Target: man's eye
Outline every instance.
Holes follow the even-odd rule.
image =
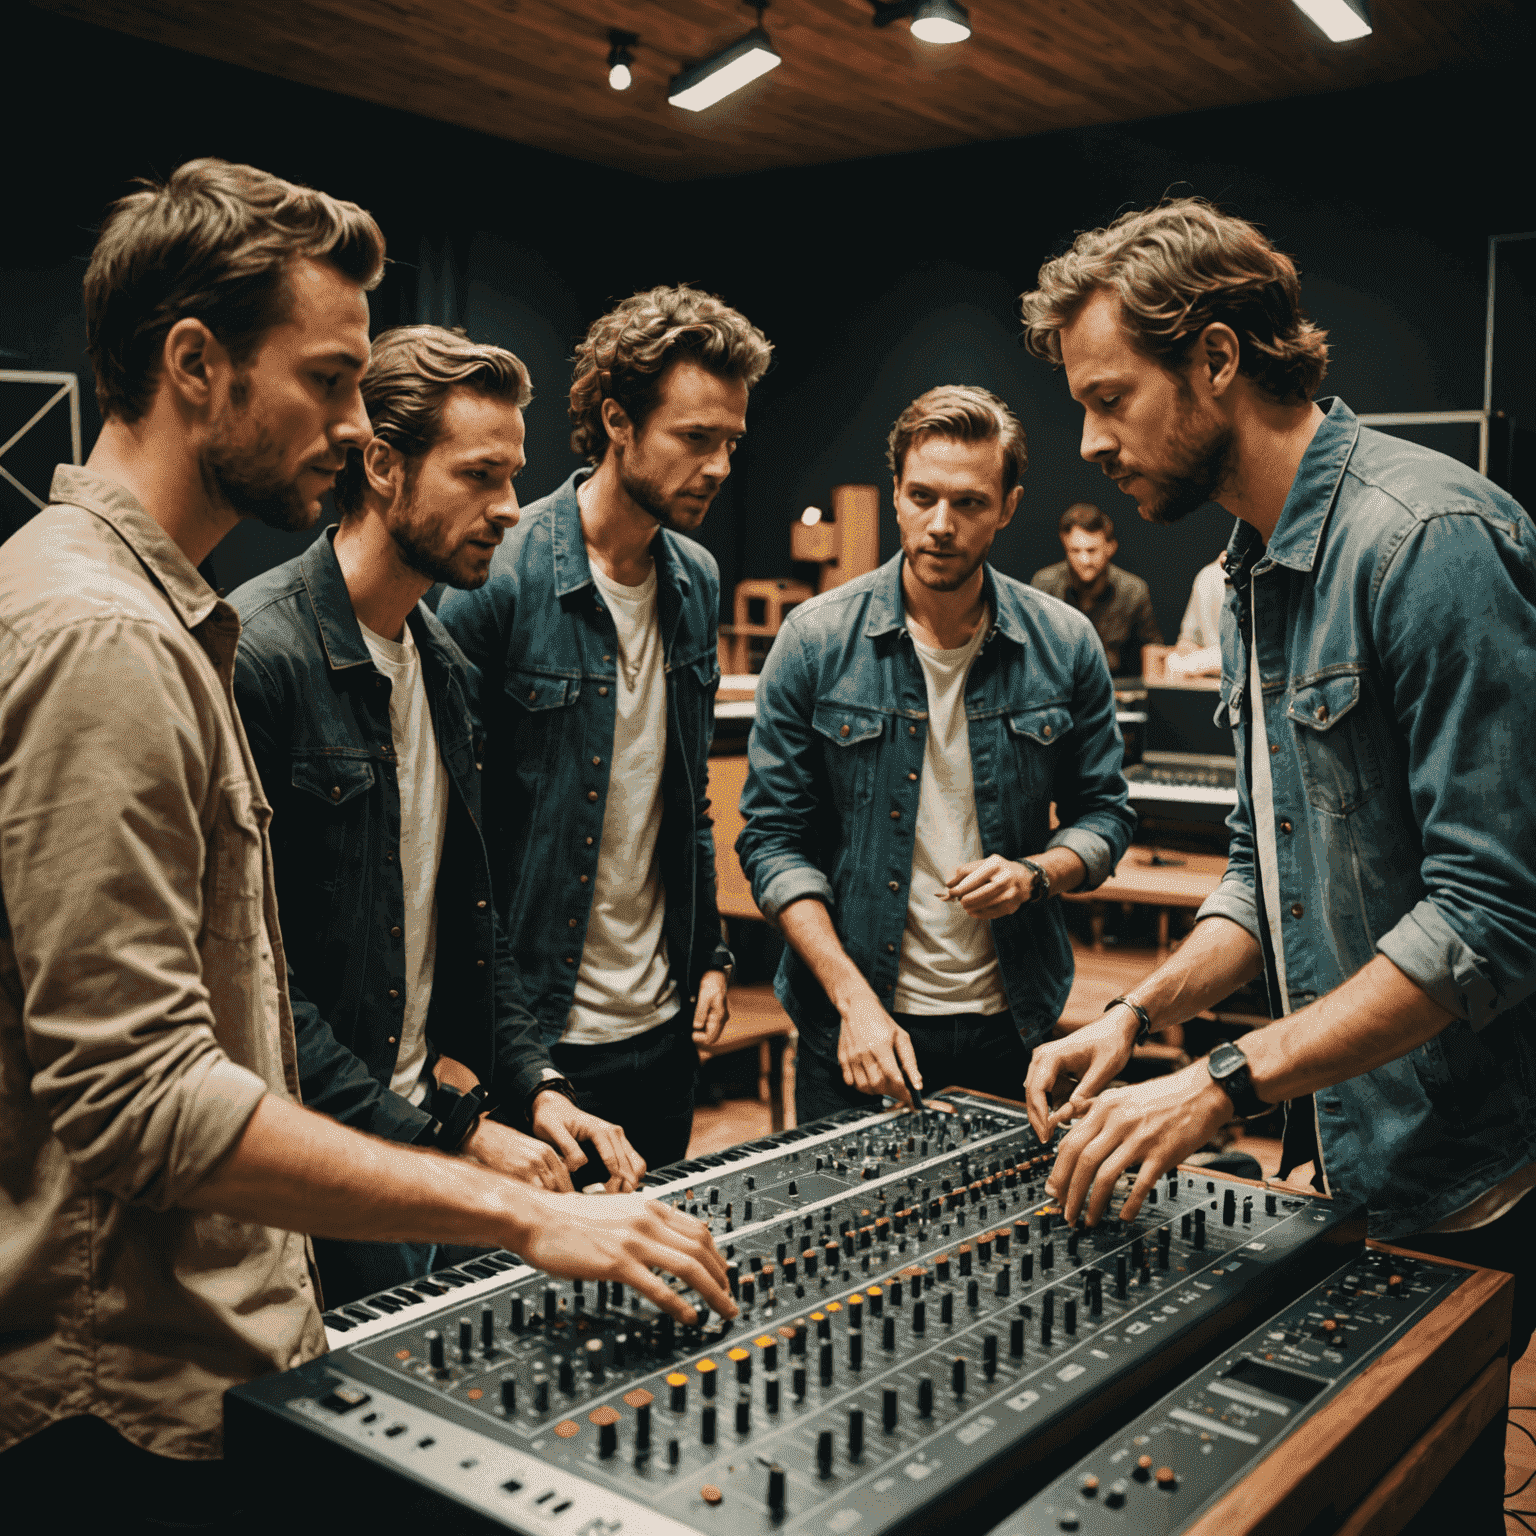
[[[481,481],[487,479],[487,472],[482,469],[470,469],[465,472],[468,478]]]
[[[1119,401],[1121,397],[1117,395],[1101,397],[1101,404],[1104,408],[1109,409],[1113,408]]]

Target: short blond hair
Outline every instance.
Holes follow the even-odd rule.
[[[1298,403],[1313,399],[1327,372],[1327,335],[1302,310],[1297,266],[1247,220],[1222,212],[1201,198],[1182,198],[1122,216],[1106,227],[1080,234],[1069,251],[1041,266],[1036,289],[1021,296],[1025,346],[1035,355],[1061,366],[1060,331],[1095,292],[1107,288],[1119,297],[1123,327],[1139,350],[1171,370],[1183,365],[1200,333],[1211,323],[1226,323],[1240,342],[1239,371],[1277,402]]]
[[[1002,490],[1005,496],[1017,485],[1028,464],[1027,436],[1015,413],[1002,398],[980,386],[944,385],[929,390],[908,405],[892,427],[887,444],[887,462],[896,479],[902,478],[907,453],[915,443],[934,437],[966,442],[998,441],[1003,453]]]

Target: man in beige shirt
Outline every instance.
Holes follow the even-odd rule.
[[[383,237],[364,211],[248,168],[200,160],[121,202],[108,215],[85,281],[88,332],[105,426],[85,469],[60,469],[50,505],[0,550],[0,1487],[68,1487],[71,1519],[150,1514],[191,1526],[228,1520],[213,1477],[176,1466],[221,1454],[221,1395],[230,1384],[308,1360],[325,1349],[306,1237],[503,1244],[554,1274],[620,1279],[686,1321],[693,1311],[653,1270],[668,1271],[729,1317],[723,1262],[700,1224],[637,1196],[581,1197],[536,1191],[463,1160],[374,1140],[301,1108],[267,830],[270,815],[230,693],[239,621],[195,569],[242,516],[289,528],[309,526],[347,451],[370,437],[358,387],[369,354],[367,293],[382,271]]]

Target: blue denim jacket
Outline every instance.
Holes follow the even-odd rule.
[[[898,979],[928,719],[926,682],[905,622],[899,554],[884,566],[793,610],[773,645],[759,682],[738,851],[759,908],[771,919],[794,900],[814,896],[826,902],[844,948],[878,996],[889,1005]],[[968,674],[965,697],[977,817],[984,851],[1016,859],[1055,845],[1071,847],[1088,866],[1087,889],[1102,883],[1126,850],[1136,820],[1128,805],[1112,686],[1102,648],[1088,619],[1068,605],[984,566],[983,580],[994,623]],[[992,922],[992,932],[1012,1016],[1027,1044],[1044,1039],[1065,1005],[1075,969],[1060,903],[1051,899]],[[837,1012],[804,962],[787,948],[777,976],[777,994],[813,1048],[828,1049],[840,1028]],[[1054,800],[1061,827],[1052,835],[1048,810]]]
[[[273,814],[271,836],[304,1103],[351,1126],[397,1141],[417,1141],[430,1129],[432,1116],[390,1091],[405,1002],[400,812],[389,707],[391,683],[374,665],[359,628],[328,529],[304,554],[239,587],[230,599],[243,621],[233,680],[237,704]],[[462,1062],[489,1086],[497,1118],[526,1128],[525,1110],[549,1060],[524,1001],[518,970],[493,917],[489,863],[480,828],[482,772],[466,696],[467,663],[424,603],[407,619],[420,654],[433,726],[452,792],[439,877],[437,946],[427,1032],[433,1048]]]
[[[575,488],[590,471],[578,471],[558,490],[528,507],[495,554],[488,583],[476,591],[448,593],[438,615],[478,670],[479,714],[487,729],[488,829],[498,910],[528,984],[545,1042],[557,1042],[567,1022],[587,929],[608,788],[617,699],[617,630],[590,574]],[[658,579],[657,608],[664,656],[668,722],[658,854],[665,897],[664,931],[673,979],[686,999],[695,1000],[701,975],[731,962],[721,940],[707,767],[718,684],[719,568],[698,543],[663,529],[652,546]]]
[[[1536,784],[1527,756],[1536,733],[1536,529],[1527,513],[1491,483],[1451,459],[1366,428],[1336,399],[1308,449],[1267,549],[1251,525],[1239,522],[1227,550],[1231,588],[1222,621],[1223,680],[1217,720],[1233,726],[1239,763],[1245,764],[1254,702],[1248,695],[1249,579],[1257,578],[1257,654],[1273,780],[1281,917],[1290,1003],[1296,1009],[1336,987],[1380,952],[1457,1018],[1438,1036],[1392,1063],[1316,1094],[1317,1136],[1331,1189],[1368,1207],[1372,1235],[1388,1239],[1432,1226],[1530,1162],[1536,1151]],[[1252,802],[1241,771],[1227,873],[1199,916],[1225,915],[1258,936]]]

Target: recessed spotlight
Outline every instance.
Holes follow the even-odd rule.
[[[1370,20],[1366,0],[1293,0],[1297,7],[1305,15],[1333,42],[1351,41],[1371,34],[1373,30]]]
[[[778,66],[783,61],[761,24],[767,0],[751,0],[758,13],[758,24],[747,35],[708,59],[679,73],[671,82],[667,99],[671,104],[693,111],[702,111]]]
[[[617,91],[627,90],[632,82],[632,67],[635,61],[631,48],[638,40],[637,34],[617,29],[610,29],[609,34],[611,47],[608,56],[609,73],[608,80],[611,88]]]
[[[966,40],[971,34],[968,10],[957,0],[871,0],[874,10],[873,23],[878,27],[885,27],[897,20],[911,17],[911,33],[924,42],[941,45],[957,43]]]

